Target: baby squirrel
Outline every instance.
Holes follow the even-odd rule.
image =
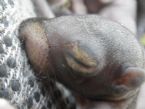
[[[38,78],[42,78],[46,76],[51,76],[56,78],[56,80],[60,82],[75,93],[92,100],[111,101],[120,101],[128,99],[138,94],[138,92],[141,85],[144,81],[145,77],[144,63],[145,61],[143,48],[140,45],[133,34],[128,30],[124,27],[119,24],[96,15],[83,15],[81,16],[67,16],[49,19],[38,18],[34,18],[26,20],[20,25],[19,32],[20,39],[24,44],[25,49],[31,64],[33,68],[36,73],[35,74]],[[121,108],[110,108],[113,109],[123,109]],[[94,109],[99,109],[98,107]]]

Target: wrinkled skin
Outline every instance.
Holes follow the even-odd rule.
[[[43,77],[48,76],[56,77],[54,78],[63,84],[73,92],[76,97],[77,102],[79,107],[83,109],[131,109],[135,108],[136,97],[139,91],[140,86],[144,81],[144,52],[132,33],[125,28],[118,24],[103,18],[93,15],[88,16],[74,16],[60,17],[52,19],[30,19],[23,22],[20,26],[19,35],[20,33],[20,38],[24,43],[25,49],[31,64],[35,71],[37,76],[43,80]]]

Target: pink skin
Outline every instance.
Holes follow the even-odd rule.
[[[83,1],[84,0],[72,0],[72,9],[75,14],[84,15],[82,14],[87,14],[87,10],[85,5]]]
[[[135,34],[136,34],[136,15],[137,5],[136,0],[113,0],[113,2],[109,5],[102,9],[99,13],[99,15],[100,15],[114,21],[119,23],[124,26],[128,29]]]

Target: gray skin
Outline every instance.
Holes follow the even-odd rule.
[[[51,19],[35,18],[29,19],[25,21],[20,25],[19,32],[20,38],[23,43],[28,56],[30,62],[32,66],[35,71],[35,75],[45,81],[47,76],[51,76],[55,79],[63,84],[73,92],[76,96],[76,100],[80,108],[85,109],[132,109],[136,107],[131,104],[135,105],[136,99],[139,89],[145,78],[144,61],[144,52],[142,48],[132,33],[124,27],[119,24],[95,15],[87,15],[83,16],[68,16],[55,18]]]

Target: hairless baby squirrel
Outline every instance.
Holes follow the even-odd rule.
[[[45,80],[43,77],[51,76],[53,77],[75,93],[76,94],[86,98],[95,102],[93,105],[91,103],[91,109],[134,109],[136,108],[132,105],[135,103],[134,101],[138,93],[139,89],[145,78],[144,62],[144,53],[143,49],[138,42],[133,34],[127,29],[119,24],[96,15],[83,15],[81,16],[67,16],[49,19],[35,18],[29,19],[25,21],[20,25],[19,32],[20,38],[23,42],[29,59],[32,66],[35,71],[36,76]],[[85,107],[81,109],[90,109],[90,108]]]

